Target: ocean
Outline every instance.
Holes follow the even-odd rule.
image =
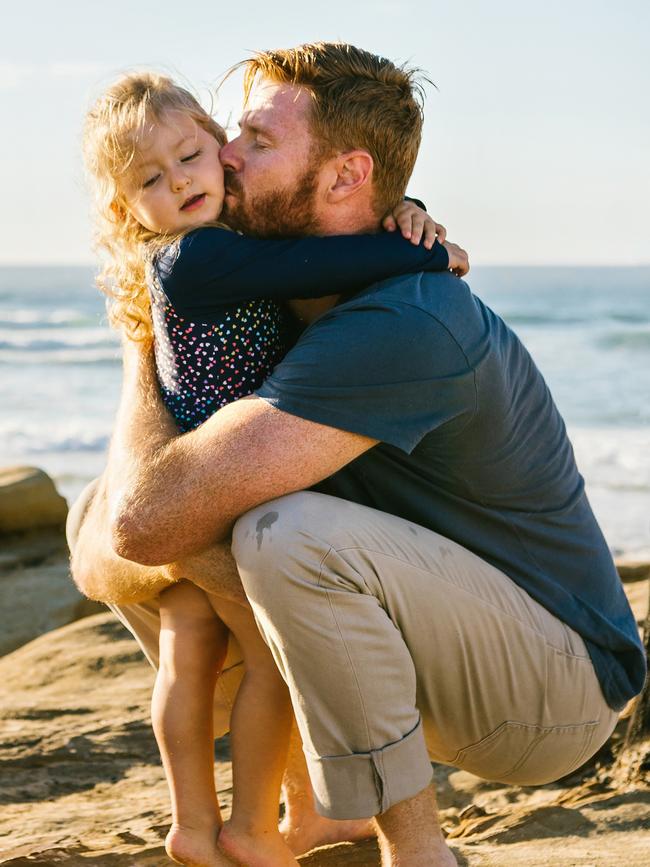
[[[614,554],[650,553],[650,267],[604,268],[510,267],[475,267],[467,278],[473,290],[519,334],[543,373],[565,419],[592,505]],[[0,465],[29,464],[45,468],[69,502],[103,467],[119,393],[120,381],[119,340],[107,324],[103,298],[93,285],[93,270],[85,267],[0,267]]]

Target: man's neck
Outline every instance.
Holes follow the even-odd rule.
[[[327,209],[318,213],[318,234],[322,236],[365,234],[375,234],[382,230],[380,222],[373,213],[369,204],[362,209],[357,202],[354,208],[343,207]],[[316,299],[292,300],[288,302],[293,313],[305,327],[311,324],[336,304],[341,296],[337,294]]]
[[[344,209],[337,209],[329,212],[325,215],[319,214],[319,235],[339,235],[370,234],[375,234],[381,231],[381,223],[368,207],[366,214],[355,210],[348,211]]]
[[[306,327],[319,318],[336,304],[340,296],[338,295],[333,295],[315,299],[289,300],[288,305],[301,324]]]

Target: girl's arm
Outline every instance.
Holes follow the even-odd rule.
[[[419,271],[444,271],[450,267],[449,253],[437,241],[429,251],[424,245],[415,246],[396,232],[382,232],[377,234],[283,239],[256,239],[216,227],[205,227],[192,232],[181,239],[179,249],[170,248],[157,257],[155,268],[163,290],[180,313],[206,316],[215,305],[229,304],[269,297],[278,299],[313,298],[358,291],[379,280]]]

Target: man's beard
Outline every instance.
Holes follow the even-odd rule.
[[[319,225],[315,210],[315,205],[318,171],[317,167],[309,167],[298,180],[292,190],[278,190],[247,198],[244,194],[239,177],[230,169],[224,168],[225,186],[228,191],[236,194],[238,200],[231,205],[224,204],[220,219],[232,228],[250,236],[263,238],[284,237],[295,237],[319,234]]]

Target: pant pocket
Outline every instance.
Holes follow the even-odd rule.
[[[595,721],[573,726],[544,727],[512,721],[506,721],[481,740],[458,751],[451,764],[485,779],[522,785],[540,785],[562,777],[580,766],[590,756],[590,748],[599,722]]]

